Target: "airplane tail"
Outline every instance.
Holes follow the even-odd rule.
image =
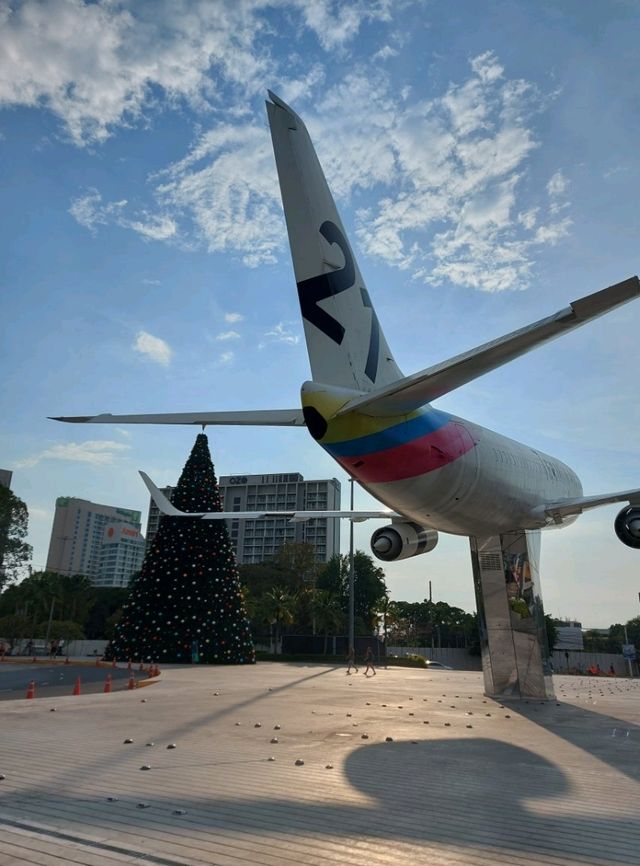
[[[402,374],[391,354],[349,243],[334,201],[304,123],[282,100],[269,91],[271,102],[266,103],[303,322],[312,375],[315,382],[366,392],[391,384],[401,378]]]

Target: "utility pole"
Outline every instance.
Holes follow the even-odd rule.
[[[354,527],[353,516],[350,520],[349,572],[349,601],[348,624],[348,640],[349,650],[353,649],[355,652],[355,577],[354,554]],[[350,509],[353,513],[354,507],[354,479],[349,477],[349,482],[351,486],[350,495]]]

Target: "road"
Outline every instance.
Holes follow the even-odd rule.
[[[82,693],[92,694],[102,692],[108,673],[112,678],[112,691],[126,689],[128,685],[129,673],[126,667],[112,668],[106,665],[99,667],[84,664],[32,663],[16,664],[12,662],[0,664],[0,700],[25,698],[28,684],[32,679],[35,683],[35,697],[54,697],[71,695],[77,678],[81,677],[81,687]],[[148,674],[134,670],[134,677],[145,680]]]

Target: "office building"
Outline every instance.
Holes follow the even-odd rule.
[[[276,511],[339,510],[341,501],[340,482],[336,479],[305,480],[300,473],[283,473],[279,474],[222,476],[219,480],[221,502],[225,511],[234,512],[271,510]],[[228,520],[227,525],[239,564],[262,562],[275,554],[286,543],[308,543],[313,544],[318,562],[326,562],[340,550],[340,519],[318,519],[292,523],[285,517],[253,520]],[[148,548],[152,543],[159,525],[160,514],[155,503],[151,500],[146,535]],[[165,487],[162,492],[171,499],[174,487]]]
[[[95,586],[127,586],[132,574],[140,569],[144,557],[145,543],[141,533],[141,512],[132,510],[104,505],[73,497],[61,497],[57,498],[46,569],[63,574],[79,574],[87,576]]]
[[[10,470],[0,469],[0,485],[9,488],[11,487],[12,471]]]

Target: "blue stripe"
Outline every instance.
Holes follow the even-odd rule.
[[[376,433],[338,443],[323,443],[324,447],[333,455],[345,457],[360,456],[377,452],[404,444],[422,436],[427,435],[444,426],[451,420],[451,415],[432,409],[425,412],[413,419],[390,427]]]

